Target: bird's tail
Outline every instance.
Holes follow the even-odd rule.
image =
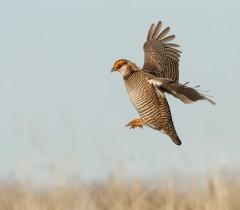
[[[177,134],[173,135],[169,135],[173,142],[177,145],[181,145],[182,143],[180,139]]]

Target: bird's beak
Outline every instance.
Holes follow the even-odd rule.
[[[111,70],[111,73],[117,70],[114,69],[114,66]]]

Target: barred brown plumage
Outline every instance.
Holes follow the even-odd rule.
[[[132,73],[129,77],[125,79],[125,83],[128,94],[131,101],[137,110],[139,114],[144,125],[146,125],[154,129],[159,130],[165,133],[170,136],[175,143],[179,145],[182,144],[175,130],[170,111],[166,98],[158,95],[154,88],[149,81],[152,77],[147,73],[141,71],[137,71]]]
[[[167,43],[175,38],[174,35],[164,38],[170,29],[169,27],[164,30],[158,35],[162,24],[160,20],[156,27],[152,24],[148,33],[147,40],[144,45],[144,65],[141,70],[137,65],[130,61],[123,59],[116,61],[111,71],[118,71],[122,73],[130,100],[138,112],[141,119],[134,119],[125,126],[130,126],[130,128],[141,127],[145,125],[162,132],[168,135],[176,145],[181,145],[181,141],[177,134],[172,120],[171,113],[165,94],[166,92],[176,97],[185,103],[192,103],[199,100],[206,100],[213,104],[216,104],[204,95],[200,93],[194,88],[188,87],[187,83],[183,85],[178,82],[179,77],[178,64],[181,51],[174,48],[180,46],[176,44]]]
[[[172,80],[178,82],[179,78],[178,64],[181,51],[175,49],[175,47],[179,47],[180,46],[175,44],[169,43],[167,43],[175,38],[174,34],[165,38],[164,38],[170,30],[169,26],[165,29],[157,36],[157,34],[160,30],[162,23],[160,20],[156,27],[153,23],[151,26],[148,35],[147,40],[144,44],[144,65],[143,67],[144,71],[148,72],[152,74],[157,77],[160,77],[172,79]]]

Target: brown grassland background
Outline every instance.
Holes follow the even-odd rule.
[[[117,176],[110,177],[106,182],[91,184],[85,184],[80,181],[76,181],[72,184],[68,184],[48,187],[37,187],[33,185],[25,183],[5,181],[0,184],[0,210],[144,210],[210,210],[240,210],[240,182],[239,173],[228,171],[223,172],[219,172],[218,175],[208,175],[197,180],[188,176],[183,176],[179,179],[174,179],[174,175],[164,181],[160,181],[154,184],[144,182],[136,178],[129,181],[125,181]]]

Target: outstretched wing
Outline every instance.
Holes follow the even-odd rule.
[[[203,94],[198,92],[195,88],[192,88],[185,85],[189,83],[183,84],[181,84],[165,78],[155,78],[149,80],[150,84],[152,84],[157,90],[161,91],[166,92],[181,100],[183,102],[187,104],[189,104],[195,102],[199,100],[205,100],[209,102],[214,105],[216,104],[216,103],[208,98]]]
[[[171,43],[167,43],[172,40],[176,37],[173,35],[165,37],[170,30],[169,26],[165,29],[159,34],[160,28],[161,30],[162,23],[160,20],[155,28],[154,24],[151,25],[147,38],[147,40],[144,44],[144,62],[143,71],[147,72],[157,77],[169,78],[170,79],[176,82],[178,82],[179,76],[178,63],[179,65],[179,59],[181,51],[180,51],[174,48],[179,47],[181,47],[179,45]]]

